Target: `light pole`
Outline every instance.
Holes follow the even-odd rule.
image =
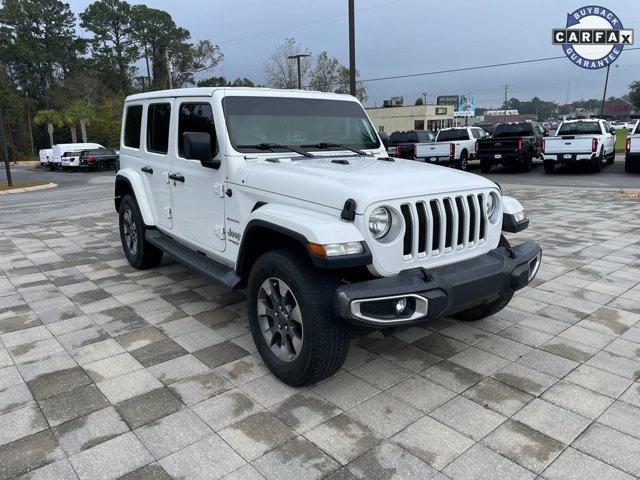
[[[604,108],[606,99],[606,95],[608,86],[609,75],[610,67],[610,63],[607,67],[603,95],[601,104],[600,109],[600,118],[603,118]]]
[[[297,69],[298,85],[298,89],[302,89],[301,69],[301,65],[300,60],[303,57],[309,57],[312,55],[308,54],[295,54],[297,55],[293,55],[286,57],[289,59],[296,59],[297,63]]]
[[[3,146],[3,155],[8,186],[12,188],[13,184],[9,162],[8,149],[4,128],[4,121],[2,107],[0,103],[0,141]]]

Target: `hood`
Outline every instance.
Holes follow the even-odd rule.
[[[346,200],[351,197],[357,204],[357,213],[362,214],[366,207],[375,202],[484,188],[496,188],[496,184],[478,175],[443,167],[410,160],[396,159],[392,161],[379,160],[373,157],[349,156],[321,156],[323,157],[298,159],[275,162],[260,160],[247,166],[246,185],[252,187],[338,209],[342,209]],[[342,163],[333,163],[335,159]]]

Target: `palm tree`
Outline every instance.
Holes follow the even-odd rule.
[[[65,108],[65,115],[72,124],[72,138],[76,138],[75,131],[75,126],[78,122],[80,125],[82,141],[85,143],[87,142],[87,132],[86,127],[95,114],[94,108],[87,102],[81,100],[73,101],[66,110]]]
[[[59,127],[63,126],[63,120],[60,114],[55,110],[49,109],[37,111],[33,121],[38,125],[42,125],[46,124],[51,146],[53,147],[54,142],[53,135],[54,131],[54,127]]]
[[[70,128],[71,136],[72,143],[77,143],[77,127],[76,129],[77,122],[75,117],[71,115],[70,115],[67,110],[63,111],[61,116],[63,124]]]

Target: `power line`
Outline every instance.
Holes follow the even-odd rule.
[[[400,75],[380,77],[358,80],[360,82],[370,82],[386,80],[409,78],[450,73],[499,67],[525,64],[549,61],[567,58],[564,55],[562,56],[558,56],[533,59],[499,63],[466,67],[418,73]],[[627,48],[623,51],[629,51],[640,50],[640,47],[635,47],[631,48]]]
[[[250,39],[257,38],[275,33],[278,33],[312,25],[347,16],[348,12],[343,13],[299,24],[268,31],[222,41],[218,42],[220,45],[224,44],[237,42]],[[355,10],[358,13],[370,10],[402,1],[403,0],[393,0]]]

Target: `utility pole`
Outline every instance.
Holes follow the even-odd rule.
[[[298,85],[298,89],[302,89],[301,67],[301,61],[300,59],[304,57],[309,57],[312,55],[308,54],[295,54],[297,55],[293,55],[286,57],[289,59],[295,59],[297,62],[297,73]]]
[[[504,101],[504,119],[503,117],[504,122],[506,122],[507,114],[507,108],[508,90],[508,84],[505,84]]]
[[[173,89],[172,72],[168,48],[166,51],[165,49],[165,56],[168,79],[168,81],[169,89]]]
[[[33,134],[31,117],[30,106],[31,106],[29,97],[27,92],[25,92],[25,95],[27,102],[26,106],[27,110],[28,128],[29,126],[30,143],[31,147],[32,155],[35,155],[35,150]]]
[[[5,135],[4,124],[4,119],[2,106],[0,103],[0,141],[3,146],[3,155],[8,186],[12,188],[13,184],[9,162],[8,148],[6,139]]]
[[[355,49],[355,13],[354,0],[349,0],[348,5],[349,27],[349,45],[350,85],[350,93],[352,96],[356,96],[356,72]]]
[[[603,117],[604,107],[606,99],[606,95],[608,86],[609,75],[610,67],[610,63],[607,67],[603,94],[602,101],[600,109],[600,118],[602,118]]]

